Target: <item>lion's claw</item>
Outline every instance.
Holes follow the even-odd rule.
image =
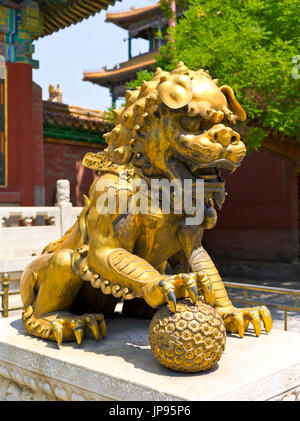
[[[232,307],[232,311],[225,310],[217,307],[216,309],[219,313],[223,317],[227,331],[234,333],[238,333],[240,337],[244,337],[244,333],[248,328],[250,323],[252,324],[255,332],[256,336],[260,336],[261,332],[261,322],[263,322],[265,330],[268,333],[272,328],[272,320],[271,315],[267,307],[263,306],[248,308],[241,308],[239,309]]]
[[[238,332],[240,337],[243,337],[244,335],[245,327],[243,314],[239,312],[235,312],[231,314],[232,322],[236,328]]]
[[[169,306],[171,311],[174,313],[176,312],[176,299],[180,297],[181,298],[186,296],[185,294],[187,293],[193,303],[196,304],[198,296],[197,280],[197,276],[193,273],[183,273],[170,276],[165,276],[164,278],[149,284],[144,287],[143,292],[143,297],[148,305],[155,308],[162,305],[167,303]]]
[[[87,325],[91,331],[93,335],[95,340],[98,341],[100,336],[99,325],[98,326],[98,321],[94,318],[87,317]]]
[[[250,321],[252,324],[253,325],[256,336],[260,336],[261,332],[261,321],[259,312],[257,310],[253,309],[254,310],[250,310],[248,314],[249,314],[250,320]]]
[[[159,282],[159,286],[161,289],[161,291],[166,300],[169,305],[172,312],[175,313],[176,311],[176,301],[175,286],[173,282],[163,280]]]
[[[54,321],[53,323],[52,321],[51,328],[52,332],[56,340],[57,344],[60,347],[62,345],[63,335],[63,325],[58,321]]]
[[[261,319],[262,319],[264,326],[266,332],[269,333],[272,328],[272,318],[269,309],[265,306],[261,306],[259,307],[258,307]]]
[[[197,303],[198,294],[197,281],[197,276],[193,273],[184,273],[170,276],[168,280],[160,281],[159,285],[161,286],[163,295],[165,296],[166,300],[169,305],[172,312],[175,313],[176,311],[176,289],[184,288],[187,292],[192,302],[195,304]]]
[[[83,321],[79,319],[78,321],[78,319],[71,322],[71,326],[75,336],[78,344],[80,345],[82,341],[84,334],[84,328]]]
[[[60,347],[63,341],[70,341],[76,339],[77,343],[80,345],[86,333],[86,328],[90,329],[93,335],[94,339],[98,341],[101,335],[103,339],[106,335],[106,326],[103,314],[86,314],[79,316],[72,316],[70,315],[59,317],[60,315],[51,322],[50,329],[50,334],[49,339],[52,339],[56,341],[58,346]]]
[[[197,303],[198,296],[197,279],[197,278],[195,274],[191,273],[192,274],[183,274],[182,278],[183,278],[184,287],[187,291],[194,305],[195,304]]]
[[[213,306],[215,305],[215,293],[211,282],[210,279],[206,273],[201,271],[196,271],[195,274],[197,278],[199,287],[204,296],[205,302],[210,305]]]

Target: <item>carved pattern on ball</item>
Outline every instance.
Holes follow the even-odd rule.
[[[176,371],[185,372],[194,372],[207,371],[213,368],[220,359],[224,351],[226,342],[226,331],[224,323],[221,316],[217,313],[215,309],[199,299],[195,306],[189,299],[178,301],[176,309],[176,313],[172,313],[167,305],[157,311],[152,320],[149,329],[149,340],[152,352],[157,360],[166,367]]]

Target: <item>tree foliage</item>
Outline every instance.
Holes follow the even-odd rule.
[[[126,87],[129,89],[137,89],[135,88],[142,85],[143,81],[148,81],[152,79],[153,77],[153,72],[152,72],[148,70],[142,70],[137,73],[137,77],[133,80],[126,83]]]
[[[248,114],[247,124],[250,129],[247,136],[248,147],[256,149],[270,132],[295,138],[300,142],[300,74],[297,70],[297,55],[300,55],[300,4],[298,0],[216,0],[212,1],[190,0],[189,7],[174,29],[169,30],[167,43],[161,47],[156,65],[166,70],[172,70],[180,59],[193,71],[201,68],[208,69],[213,78],[218,78],[221,84],[230,85],[234,90],[237,98]],[[166,13],[170,13],[167,0],[162,0]]]

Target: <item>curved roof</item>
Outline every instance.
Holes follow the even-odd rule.
[[[156,61],[155,56],[157,53],[157,51],[151,51],[151,52],[138,56],[124,63],[121,63],[119,68],[113,69],[106,69],[102,71],[84,72],[83,80],[91,82],[97,84],[101,86],[110,86],[111,83],[122,82],[126,80],[131,77],[134,77],[138,71],[146,69],[151,69],[155,65]]]
[[[106,10],[110,5],[114,5],[117,0],[37,0],[38,5],[39,3],[40,17],[42,20],[42,32],[36,35],[34,39],[45,36],[76,23],[78,23],[87,18],[94,15],[104,9]],[[23,5],[32,7],[23,0],[4,0],[4,5],[15,8],[23,8]],[[29,15],[29,19],[33,18]]]
[[[106,10],[109,5],[114,5],[116,0],[65,0],[64,2],[60,2],[47,0],[41,0],[41,9],[44,13],[43,35],[42,36],[50,34],[59,30],[60,29],[82,21],[90,16],[92,16],[104,9]]]
[[[133,7],[128,11],[120,12],[106,13],[106,22],[110,22],[115,24],[127,30],[129,25],[142,19],[146,17],[150,17],[156,14],[161,14],[161,6],[159,2],[156,4],[136,9]]]
[[[77,129],[93,131],[102,133],[110,127],[110,123],[103,115],[103,111],[88,109],[56,102],[48,101],[43,101],[43,120],[44,124],[60,127],[64,127],[68,128],[73,127]]]

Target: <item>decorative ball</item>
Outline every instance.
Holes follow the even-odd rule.
[[[207,371],[213,368],[220,359],[224,351],[226,342],[226,330],[222,318],[215,309],[200,299],[195,306],[188,298],[177,302],[176,313],[172,313],[167,305],[156,312],[150,324],[149,331],[149,340],[152,352],[157,360],[164,366],[173,370],[183,372],[196,372]]]

